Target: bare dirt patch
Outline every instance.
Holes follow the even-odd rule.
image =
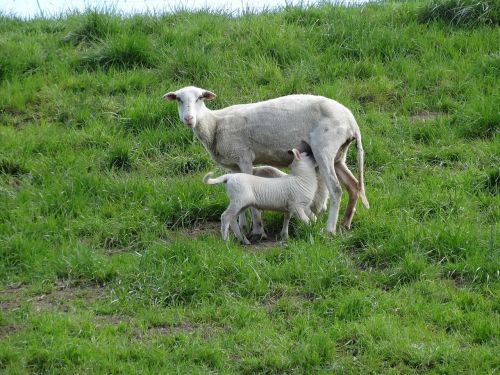
[[[21,331],[22,328],[20,326],[14,325],[6,325],[4,326],[0,326],[0,339],[7,338],[7,337],[15,334],[20,331]]]
[[[441,113],[429,111],[422,111],[411,116],[410,119],[413,122],[420,122],[431,121],[437,118],[440,114]]]
[[[33,297],[27,300],[32,304],[33,310],[38,311],[56,309],[67,312],[70,308],[70,302],[79,299],[84,299],[87,303],[93,300],[103,298],[104,290],[102,286],[93,284],[91,285],[74,285],[64,282],[58,282],[52,292],[47,294],[43,294]]]
[[[208,221],[201,221],[197,222],[191,227],[183,230],[189,238],[195,238],[201,235],[212,234],[220,234],[220,222]]]
[[[204,221],[195,223],[192,227],[184,229],[180,232],[183,233],[188,237],[192,239],[196,238],[200,236],[209,234],[213,235],[220,236],[220,222],[208,221]],[[246,245],[245,248],[252,251],[256,251],[263,250],[281,245],[287,243],[280,240],[279,233],[268,233],[267,239],[263,239],[251,238],[248,234],[247,237],[252,243],[251,245]]]
[[[63,311],[69,311],[70,302],[79,299],[83,299],[87,301],[103,298],[104,290],[102,286],[93,284],[91,285],[74,285],[65,281],[60,281],[55,284],[54,289],[49,293],[45,293],[34,295],[30,292],[27,285],[21,284],[10,285],[5,289],[0,292],[0,310],[9,311],[18,309],[24,304],[29,304],[35,312],[55,309]]]
[[[189,334],[189,335],[198,333],[202,336],[205,341],[208,341],[212,336],[218,332],[225,331],[225,329],[221,327],[209,324],[201,324],[189,322],[182,322],[174,325],[170,325],[152,326],[147,329],[146,335],[151,336],[170,336],[180,334]]]

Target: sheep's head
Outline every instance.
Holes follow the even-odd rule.
[[[205,110],[204,100],[212,100],[217,96],[210,91],[195,87],[189,86],[178,90],[174,92],[170,92],[164,95],[163,98],[168,101],[177,101],[180,120],[188,127],[194,129],[197,123],[197,119],[201,113]]]

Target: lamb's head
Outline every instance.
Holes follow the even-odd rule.
[[[174,92],[169,92],[164,95],[163,98],[168,101],[177,101],[180,120],[188,127],[194,129],[197,123],[197,119],[200,118],[203,113],[206,109],[204,102],[204,100],[212,100],[217,96],[210,91],[191,86],[189,87],[185,87]]]
[[[312,173],[315,173],[316,162],[312,154],[305,152],[301,152],[297,149],[293,149],[287,152],[293,154],[294,158],[292,162],[289,167],[292,175],[300,175]]]

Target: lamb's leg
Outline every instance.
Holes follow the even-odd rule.
[[[338,177],[348,191],[349,199],[342,223],[341,228],[346,230],[350,229],[351,225],[352,219],[356,210],[356,203],[359,195],[358,188],[358,182],[347,166],[344,162],[339,162],[335,164],[335,170]]]
[[[240,227],[243,232],[247,232],[250,229],[247,220],[246,215],[244,210],[242,211],[241,211],[238,218],[238,222]],[[231,172],[234,173],[238,173],[241,171],[238,169],[232,169]]]
[[[291,214],[287,212],[284,215],[283,225],[282,229],[280,233],[280,236],[282,240],[288,240],[289,236],[288,231]]]
[[[309,224],[310,220],[309,216],[308,216],[303,208],[300,207],[296,209],[295,213],[298,218],[306,224]]]
[[[247,239],[245,235],[241,233],[240,228],[236,219],[236,218],[230,222],[230,226],[235,235],[240,241],[246,245],[250,245],[251,244],[249,240]]]
[[[261,213],[260,211],[254,208],[250,208],[251,215],[252,221],[252,230],[250,235],[252,238],[265,239],[268,237],[265,233],[262,222]],[[251,161],[246,159],[240,161],[239,166],[241,173],[253,174],[253,170]]]
[[[223,240],[226,241],[228,240],[229,229],[230,223],[230,219],[229,217],[231,213],[229,212],[229,208],[225,210],[221,216],[221,235]]]
[[[228,240],[228,231],[230,226],[237,239],[245,244],[251,244],[248,240],[241,232],[238,224],[236,219],[242,208],[231,203],[228,208],[224,212],[221,217],[221,232],[223,240],[226,241]]]
[[[311,147],[319,167],[319,170],[323,177],[330,195],[330,202],[329,215],[326,227],[326,231],[330,233],[335,234],[339,211],[342,191],[339,181],[335,172],[334,159],[342,145],[346,142],[347,137],[341,129],[329,129],[319,125],[316,130],[311,135]],[[329,131],[325,133],[324,128]]]
[[[307,216],[310,220],[310,221],[315,222],[317,219],[316,215],[313,213],[310,207],[308,207],[304,209],[304,211]]]

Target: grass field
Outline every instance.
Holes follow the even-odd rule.
[[[354,7],[324,5],[312,7],[290,6],[277,11],[233,17],[217,11],[127,17],[97,11],[26,21],[0,15],[0,372],[11,374],[36,373],[201,373],[381,373],[434,373],[447,374],[496,373],[500,369],[499,191],[500,169],[500,11],[497,2],[452,1],[440,4],[417,2],[370,4]],[[365,183],[371,209],[358,208],[351,232],[332,237],[322,233],[326,214],[311,229],[293,221],[290,240],[244,246],[221,241],[217,222],[228,201],[222,187],[206,187],[200,178],[216,167],[202,146],[179,121],[175,105],[161,100],[163,93],[191,84],[214,91],[219,97],[208,106],[216,108],[294,93],[312,93],[332,97],[352,109],[360,125],[365,151]],[[271,237],[280,230],[281,215],[266,213],[263,220]],[[355,172],[353,149],[348,163]]]

